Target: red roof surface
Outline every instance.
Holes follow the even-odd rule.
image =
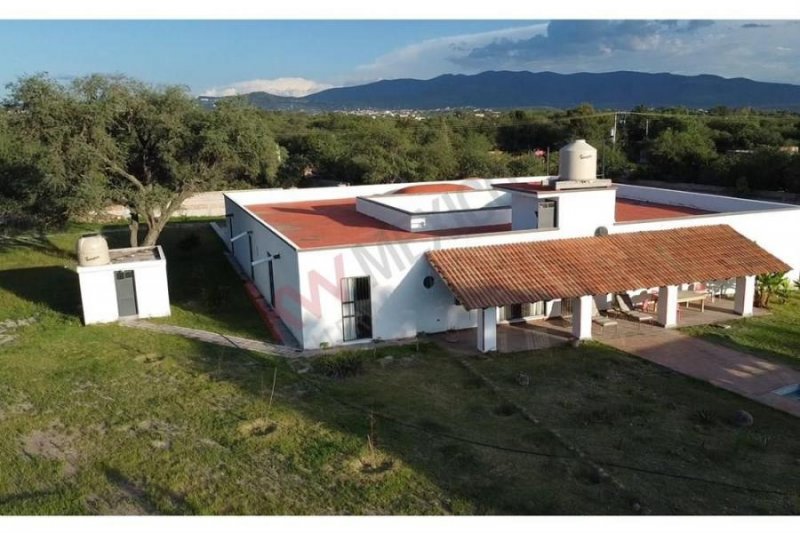
[[[430,263],[465,308],[472,309],[581,296],[621,292],[626,290],[785,271],[791,267],[727,225],[717,225],[666,230],[639,232],[538,242],[472,247],[428,251],[426,255]]]
[[[672,218],[697,215],[709,214],[713,212],[686,207],[660,204],[643,202],[621,198],[616,198],[615,220],[618,222],[624,222],[668,218]]]
[[[354,198],[325,200],[278,204],[249,205],[249,209],[257,216],[284,235],[302,249],[415,240],[426,238],[511,231],[511,224],[464,228],[427,232],[407,232],[358,212]],[[700,210],[657,204],[650,204],[617,198],[616,211],[616,220],[620,222],[687,216],[706,213]]]
[[[472,187],[460,184],[442,183],[444,184],[425,184],[408,186],[394,191],[390,194],[426,194],[437,193],[454,192],[475,191]]]
[[[407,232],[358,212],[355,199],[338,199],[331,200],[265,205],[252,205],[248,207],[252,212],[291,240],[301,249],[310,249],[326,247],[414,240],[434,237],[488,233],[512,230],[510,224],[464,228],[427,232]]]

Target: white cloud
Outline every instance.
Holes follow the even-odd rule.
[[[508,70],[553,71],[562,73],[631,70],[647,72],[669,72],[688,75],[714,74],[726,77],[745,77],[760,81],[784,82],[800,84],[800,65],[791,51],[800,49],[800,32],[795,21],[751,21],[736,20],[714,22],[643,22],[629,21],[608,31],[595,32],[589,27],[570,33],[548,33],[564,27],[564,22],[548,29],[549,23],[540,23],[489,32],[443,37],[424,41],[397,49],[360,66],[340,79],[347,85],[394,78],[429,78],[448,73],[471,74],[487,70]],[[538,49],[537,53],[530,52],[532,46]],[[550,44],[543,48],[542,42]]]
[[[237,82],[231,84],[227,86],[211,88],[202,93],[202,96],[212,96],[216,97],[225,96],[232,96],[256,92],[265,92],[279,96],[287,96],[300,97],[315,93],[333,87],[332,85],[298,77],[284,77],[286,78],[264,79],[259,79]]]
[[[463,73],[473,73],[481,70],[459,68],[450,60],[455,56],[464,56],[474,48],[484,46],[498,39],[522,39],[545,33],[547,26],[546,22],[536,24],[479,33],[443,37],[427,40],[404,47],[378,57],[371,63],[359,66],[347,79],[347,84],[361,83],[383,79],[401,78],[405,77],[426,78],[457,71]]]

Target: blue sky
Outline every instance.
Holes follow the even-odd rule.
[[[398,77],[428,78],[445,73],[473,73],[485,70],[550,70],[558,72],[628,70],[690,74],[707,73],[769,81],[800,83],[800,25],[787,21],[552,21],[497,20],[487,21],[147,21],[4,21],[0,21],[0,84],[4,85],[20,76],[44,71],[63,79],[95,72],[126,74],[149,82],[187,85],[194,94],[230,94],[264,89],[277,94],[303,94],[324,88]]]

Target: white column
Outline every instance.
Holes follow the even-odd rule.
[[[659,287],[658,302],[658,313],[657,320],[664,328],[673,328],[677,326],[677,310],[678,304],[677,300],[678,290],[678,285],[672,285]]]
[[[590,340],[592,337],[591,327],[592,321],[592,302],[593,296],[587,295],[573,299],[572,331],[574,336],[580,340]]]
[[[490,307],[490,308],[478,310],[477,339],[477,346],[479,351],[483,352],[496,351],[497,323],[497,307]]]
[[[753,306],[755,291],[755,275],[736,277],[736,283],[734,307],[734,312],[742,316],[748,317],[753,315]]]

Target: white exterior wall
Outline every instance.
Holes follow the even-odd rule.
[[[119,264],[115,270],[133,270],[135,283],[138,317],[143,318],[163,317],[171,315],[166,265],[166,261],[149,261],[140,263],[132,263],[121,269]]]
[[[617,197],[647,202],[680,206],[721,213],[730,213],[748,211],[760,211],[772,209],[785,209],[787,205],[774,202],[747,199],[700,193],[622,184],[617,184]]]
[[[390,225],[406,231],[412,231],[412,218],[408,213],[381,205],[374,202],[358,198],[356,201],[356,208],[358,212],[374,218]]]
[[[356,207],[357,211],[403,230],[414,232],[423,232],[468,227],[507,224],[511,222],[511,213],[510,209],[511,195],[503,191],[487,190],[473,192],[408,195],[399,195],[360,197],[356,199]]]
[[[540,194],[539,199],[557,199],[557,225],[562,238],[589,235],[593,235],[598,226],[610,227],[615,221],[615,192],[613,188],[607,189],[572,191],[568,192]]]
[[[454,212],[446,212],[411,215],[410,220],[411,231],[425,232],[459,228],[499,225],[511,223],[511,208],[505,207],[480,210],[474,210]]]
[[[147,261],[114,263],[106,265],[83,267],[77,267],[85,324],[116,322],[119,318],[116,288],[115,272],[130,270],[134,272],[134,278],[138,318],[148,318],[168,316],[171,314],[166,266],[163,251],[159,245],[158,252],[162,259]]]
[[[369,197],[371,200],[412,213],[426,213],[481,209],[488,207],[509,207],[511,198],[510,194],[504,191],[491,189],[471,191],[422,194],[401,194],[373,197]]]
[[[106,323],[113,322],[119,319],[114,272],[108,269],[88,271],[79,266],[78,271],[84,324]]]
[[[800,228],[800,207],[785,207],[759,212],[749,212],[707,215],[637,222],[618,223],[608,227],[610,233],[622,233],[638,231],[648,231],[722,224],[729,225],[734,229],[791,266],[792,270],[787,275],[792,279],[797,279],[800,272],[800,240],[795,229]],[[705,280],[686,280],[690,281],[707,281]]]
[[[538,228],[538,198],[532,195],[520,194],[512,194],[512,230],[525,230]]]
[[[251,261],[266,257],[267,253],[274,255],[280,254],[280,258],[273,260],[273,276],[276,300],[274,308],[298,342],[302,344],[303,332],[302,323],[300,319],[301,297],[299,292],[298,263],[297,251],[277,230],[269,227],[245,207],[239,206],[229,198],[226,198],[226,213],[234,215],[228,218],[234,236],[246,231],[252,231],[252,249],[253,255],[251,259],[247,236],[241,238],[233,243],[233,256],[247,276],[251,276]],[[270,294],[268,264],[262,263],[252,267],[254,284],[268,303]]]

